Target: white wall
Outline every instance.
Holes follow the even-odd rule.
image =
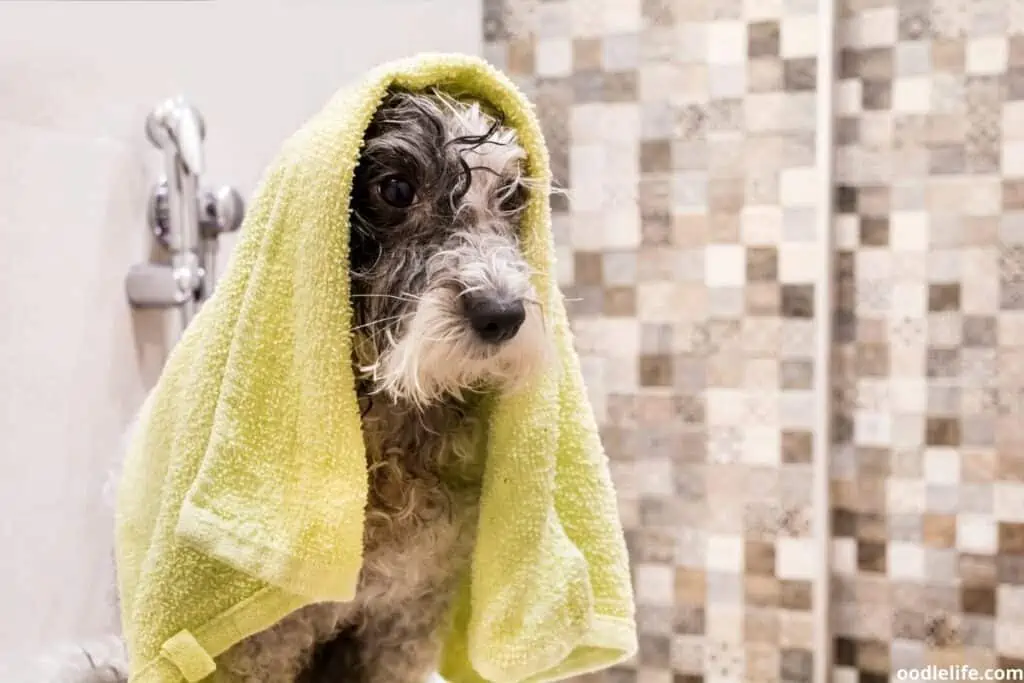
[[[183,94],[199,108],[207,122],[208,183],[233,184],[247,194],[281,141],[348,79],[378,62],[427,49],[481,53],[480,0],[291,0],[218,0],[207,2],[121,2],[0,2],[0,619],[0,651],[40,647],[52,641],[93,636],[115,629],[110,524],[100,496],[124,427],[158,373],[166,351],[167,315],[132,312],[125,302],[123,280],[129,266],[146,258],[149,245],[143,210],[160,158],[143,135],[143,122],[152,105],[169,96]]]

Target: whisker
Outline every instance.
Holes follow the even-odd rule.
[[[422,301],[423,297],[405,293],[397,295],[372,293],[354,293],[349,296],[356,298],[375,298],[392,299],[410,302],[418,302]]]
[[[416,312],[410,312],[400,315],[387,317],[375,320],[353,327],[351,331],[355,331],[397,320],[400,320],[409,317]]]

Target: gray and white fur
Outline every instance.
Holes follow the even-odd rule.
[[[295,612],[270,629],[246,639],[217,658],[218,667],[243,683],[424,683],[436,669],[443,630],[457,581],[467,569],[474,540],[482,465],[476,446],[481,426],[474,418],[474,405],[485,392],[514,391],[524,379],[544,370],[551,344],[531,282],[531,270],[520,249],[519,219],[534,185],[524,174],[524,153],[512,131],[478,104],[459,101],[436,92],[414,93],[391,92],[370,123],[355,174],[351,209],[351,276],[355,339],[354,358],[370,482],[364,539],[365,559],[354,601],[316,604]],[[87,647],[63,661],[60,677],[24,679],[25,683],[105,683],[129,678],[122,647],[106,642],[94,653]]]

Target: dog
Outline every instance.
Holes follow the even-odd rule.
[[[355,367],[370,486],[364,533],[364,561],[354,601],[343,603],[320,603],[298,610],[269,629],[244,640],[217,657],[217,668],[246,683],[424,683],[436,672],[446,619],[459,581],[467,572],[474,540],[483,464],[477,453],[483,426],[474,416],[476,405],[489,393],[514,391],[548,364],[553,348],[520,243],[519,224],[529,198],[540,186],[525,173],[525,153],[515,133],[481,103],[455,99],[437,91],[413,92],[392,90],[370,121],[353,180],[350,228],[350,271]],[[112,683],[129,679],[123,649],[107,641],[94,652],[85,647],[77,656],[78,670],[65,664],[60,677],[25,683]]]

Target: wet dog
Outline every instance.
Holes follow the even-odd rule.
[[[474,418],[474,405],[488,392],[514,391],[522,381],[544,370],[551,345],[531,282],[531,270],[520,248],[519,220],[536,185],[525,174],[525,155],[513,131],[478,103],[460,101],[436,92],[415,93],[391,91],[371,121],[354,177],[351,207],[350,264],[355,366],[370,484],[364,539],[364,563],[355,599],[346,603],[320,603],[298,610],[270,629],[242,641],[217,658],[218,669],[245,683],[423,683],[436,669],[445,622],[457,583],[467,569],[474,538],[482,464],[477,456],[481,425]],[[128,680],[123,649],[105,642],[102,652],[86,648],[59,678],[37,680],[89,683]]]

